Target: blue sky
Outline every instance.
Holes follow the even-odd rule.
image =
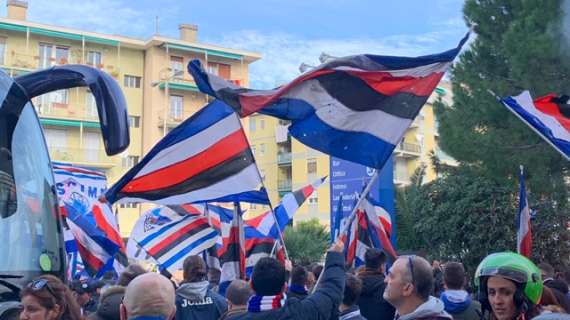
[[[289,81],[299,74],[298,67],[302,62],[316,65],[321,52],[337,55],[365,53],[392,55],[419,55],[439,52],[454,47],[467,30],[462,18],[462,0],[402,0],[398,1],[378,0],[288,0],[199,1],[165,0],[158,1],[98,0],[93,1],[75,0],[29,0],[28,20],[98,32],[123,35],[145,39],[155,32],[155,17],[159,16],[159,30],[162,35],[178,37],[178,23],[193,23],[199,26],[199,41],[207,43],[256,51],[262,54],[264,58],[251,66],[251,88],[269,88]],[[6,15],[5,6],[0,6],[0,15]]]

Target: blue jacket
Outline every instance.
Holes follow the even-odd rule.
[[[176,291],[176,320],[218,320],[227,310],[227,304],[224,298],[208,288],[208,281],[201,281],[203,282],[184,283]]]

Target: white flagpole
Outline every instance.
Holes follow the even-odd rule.
[[[379,169],[376,169],[375,173],[374,174],[361,194],[351,213],[348,218],[347,222],[344,225],[340,233],[338,235],[343,234],[347,231],[348,227],[352,222],[356,216],[356,212],[359,207],[370,191],[373,185],[377,179],[379,175]]]

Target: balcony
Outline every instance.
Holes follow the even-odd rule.
[[[192,115],[192,113],[190,112],[186,112],[186,111],[179,115],[174,115],[170,113],[169,112],[166,116],[166,121],[164,120],[165,119],[164,110],[159,114],[158,119],[158,127],[162,128],[166,122],[166,125],[168,127],[172,128],[177,126]]]
[[[188,80],[180,78],[175,78],[169,81],[161,81],[158,87],[163,90],[167,89],[166,88],[167,83],[168,85],[168,89],[170,90],[185,91],[196,92],[200,92],[196,84],[193,80]]]
[[[114,166],[115,164],[110,157],[106,155],[103,148],[97,149],[76,148],[60,147],[48,146],[51,159],[53,161],[67,162],[91,167],[102,168],[109,168]]]
[[[419,157],[421,154],[421,147],[419,144],[415,144],[411,143],[401,142],[396,147],[394,151],[395,155],[398,156],[406,158],[410,158]]]
[[[280,197],[282,197],[286,194],[292,191],[292,181],[288,179],[289,180],[279,180],[278,183],[278,192]]]
[[[52,102],[48,103],[38,103],[37,100],[35,104],[36,111],[41,118],[52,118],[63,119],[82,120],[87,121],[98,122],[99,121],[97,109],[95,106],[79,105],[74,105],[59,103]]]
[[[396,170],[394,170],[394,185],[397,187],[402,187],[406,186],[410,184],[410,178],[407,172],[403,172]]]
[[[291,165],[292,159],[292,153],[290,152],[279,152],[277,156],[277,159],[278,165]]]
[[[436,148],[435,153],[435,154],[439,160],[445,163],[451,164],[455,164],[456,162],[456,160],[438,148]]]

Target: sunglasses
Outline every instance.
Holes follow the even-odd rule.
[[[408,264],[411,276],[411,284],[415,286],[414,272],[413,261],[414,255],[410,255],[409,257],[408,255]]]
[[[40,291],[45,288],[46,288],[51,295],[55,298],[57,299],[57,297],[55,293],[52,288],[51,288],[47,279],[40,278],[40,279],[33,280],[31,283],[29,283],[27,287],[31,289],[32,291],[37,292],[35,291]]]

